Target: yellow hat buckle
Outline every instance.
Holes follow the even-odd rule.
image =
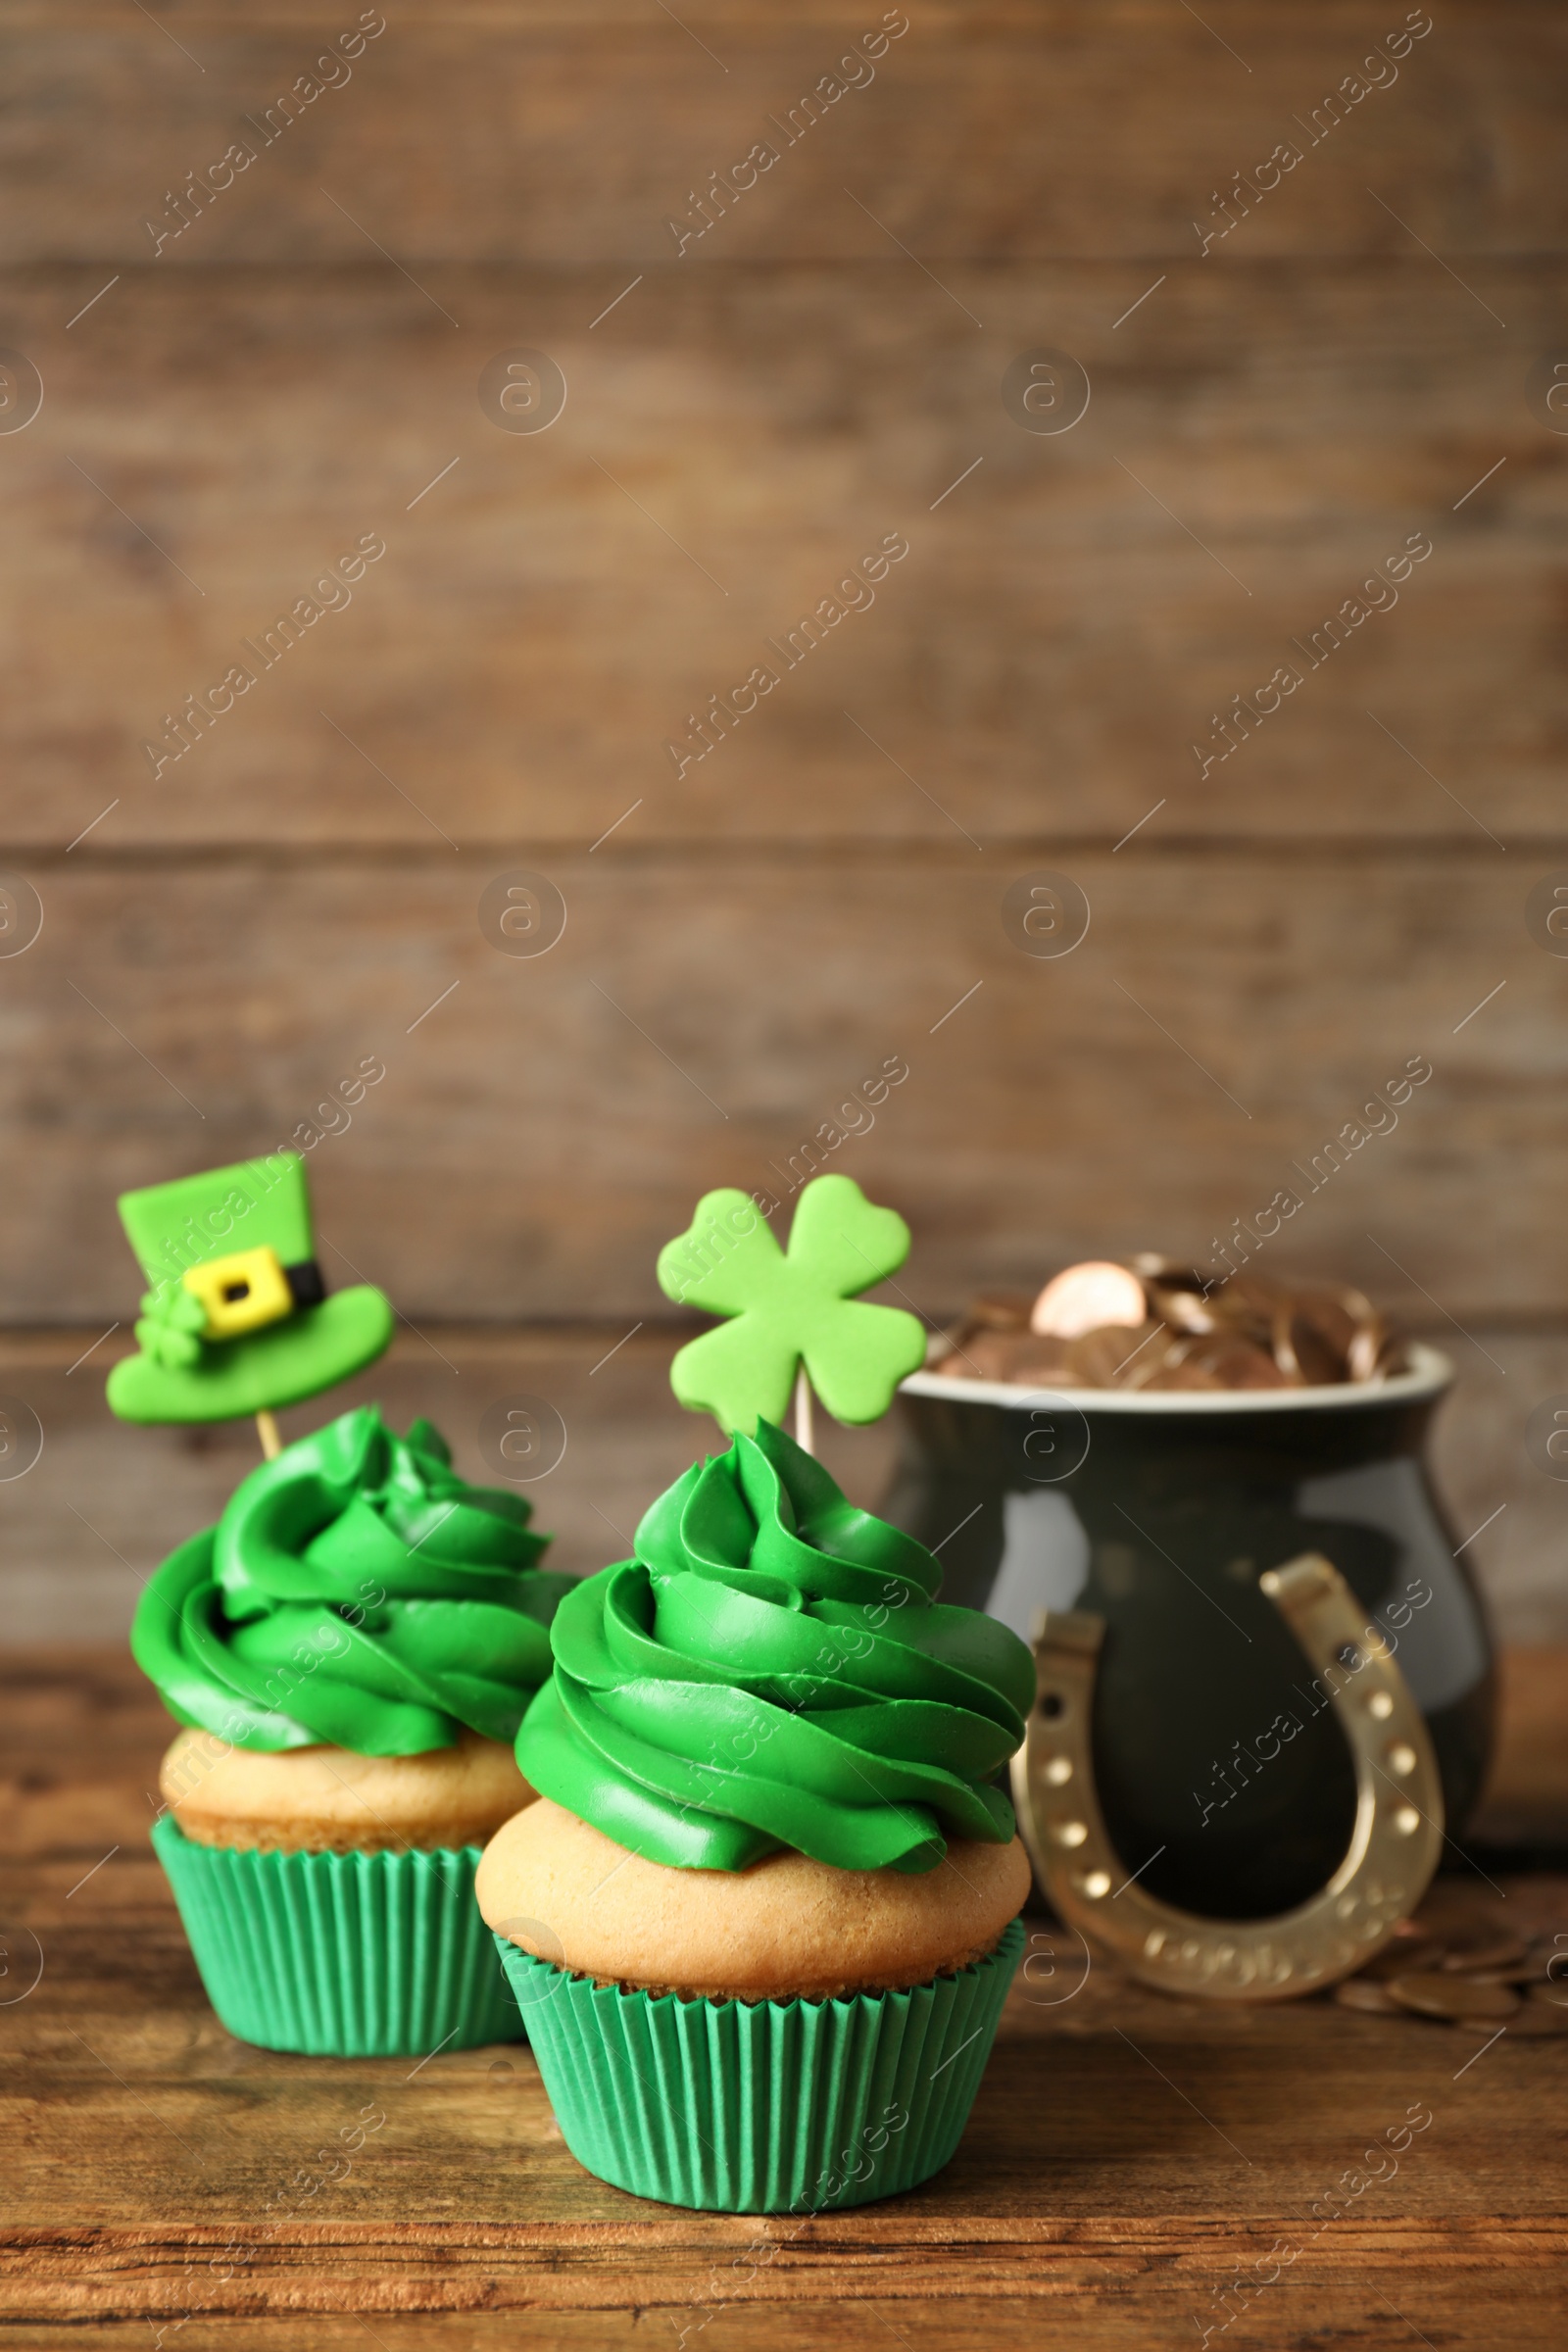
[[[272,1247],[263,1246],[185,1269],[182,1284],[202,1302],[208,1317],[203,1337],[215,1341],[228,1340],[281,1319],[294,1311],[295,1301],[279,1256]]]

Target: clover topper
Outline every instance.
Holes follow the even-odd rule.
[[[726,1434],[754,1433],[759,1416],[780,1424],[795,1390],[798,1441],[809,1450],[811,1391],[841,1423],[865,1424],[887,1411],[898,1382],[924,1362],[926,1335],[916,1315],[860,1300],[857,1297],[904,1264],[910,1246],[909,1229],[898,1212],[869,1203],[854,1179],[837,1173],[818,1176],[801,1190],[786,1252],[748,1193],[725,1187],[703,1196],[689,1230],[663,1248],[657,1276],[667,1298],[730,1319],[680,1348],[670,1368],[673,1393],[687,1409],[710,1411]]]

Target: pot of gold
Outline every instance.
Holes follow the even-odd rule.
[[[1158,1942],[1154,1918],[1267,1922],[1318,1901],[1370,1942],[1418,1897],[1424,1873],[1396,1867],[1376,1839],[1422,1848],[1429,1877],[1444,1834],[1460,1835],[1489,1763],[1494,1708],[1493,1653],[1480,1597],[1428,1475],[1425,1441],[1453,1370],[1436,1349],[1393,1335],[1358,1291],[1270,1284],[1246,1273],[1215,1284],[1156,1256],[1069,1267],[1036,1297],[986,1296],[899,1391],[900,1462],[882,1512],[940,1554],[947,1599],[986,1609],[1041,1647],[1042,1714],[1066,1717],[1073,1655],[1086,1660],[1080,1752],[1037,1722],[1036,1846],[1104,1844],[1103,1864],[1075,1871],[1107,1919],[1140,1917],[1137,1951]],[[1051,1683],[1051,1643],[1067,1679]]]

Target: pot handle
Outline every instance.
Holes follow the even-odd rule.
[[[1129,1876],[1112,1843],[1097,1799],[1091,1740],[1092,1702],[1104,1620],[1082,1612],[1043,1612],[1036,1644],[1037,1698],[1010,1774],[1019,1826],[1044,1889],[1065,1923],[1116,1957],[1138,1981],[1169,1991],[1213,2000],[1253,2003],[1298,1997],[1323,1988],[1365,1964],[1418,1904],[1437,1869],[1445,1835],[1441,1780],[1427,1727],[1392,1652],[1380,1636],[1370,1638],[1364,1612],[1337,1569],[1320,1554],[1306,1554],[1258,1580],[1298,1640],[1313,1672],[1324,1681],[1351,1752],[1356,1776],[1356,1814],[1348,1852],[1327,1884],[1299,1907],[1270,1918],[1233,1921],[1200,1917],[1162,1902]]]

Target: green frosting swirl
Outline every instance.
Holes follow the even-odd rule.
[[[371,1755],[411,1754],[453,1745],[463,1725],[501,1741],[513,1740],[529,1699],[550,1670],[549,1621],[572,1579],[532,1568],[549,1539],[528,1531],[529,1504],[510,1492],[473,1488],[451,1469],[450,1448],[428,1421],[416,1420],[405,1439],[392,1433],[372,1406],[343,1415],[254,1470],[235,1491],[217,1525],[178,1547],[151,1577],[135,1613],[131,1651],[178,1722],[209,1729],[246,1749],[278,1750],[326,1741]]]
[[[532,1703],[515,1742],[518,1765],[536,1788],[637,1854],[670,1866],[738,1870],[783,1845],[842,1868],[928,1871],[944,1857],[947,1837],[1005,1843],[1014,1834],[1012,1807],[992,1783],[1021,1740],[1036,1687],[1032,1655],[1010,1631],[975,1610],[935,1604],[941,1567],[919,1543],[851,1505],[822,1467],[765,1419],[722,1455],[693,1467],[648,1511],[637,1531],[636,1557],[583,1581],[564,1599],[551,1629],[556,1671]]]

